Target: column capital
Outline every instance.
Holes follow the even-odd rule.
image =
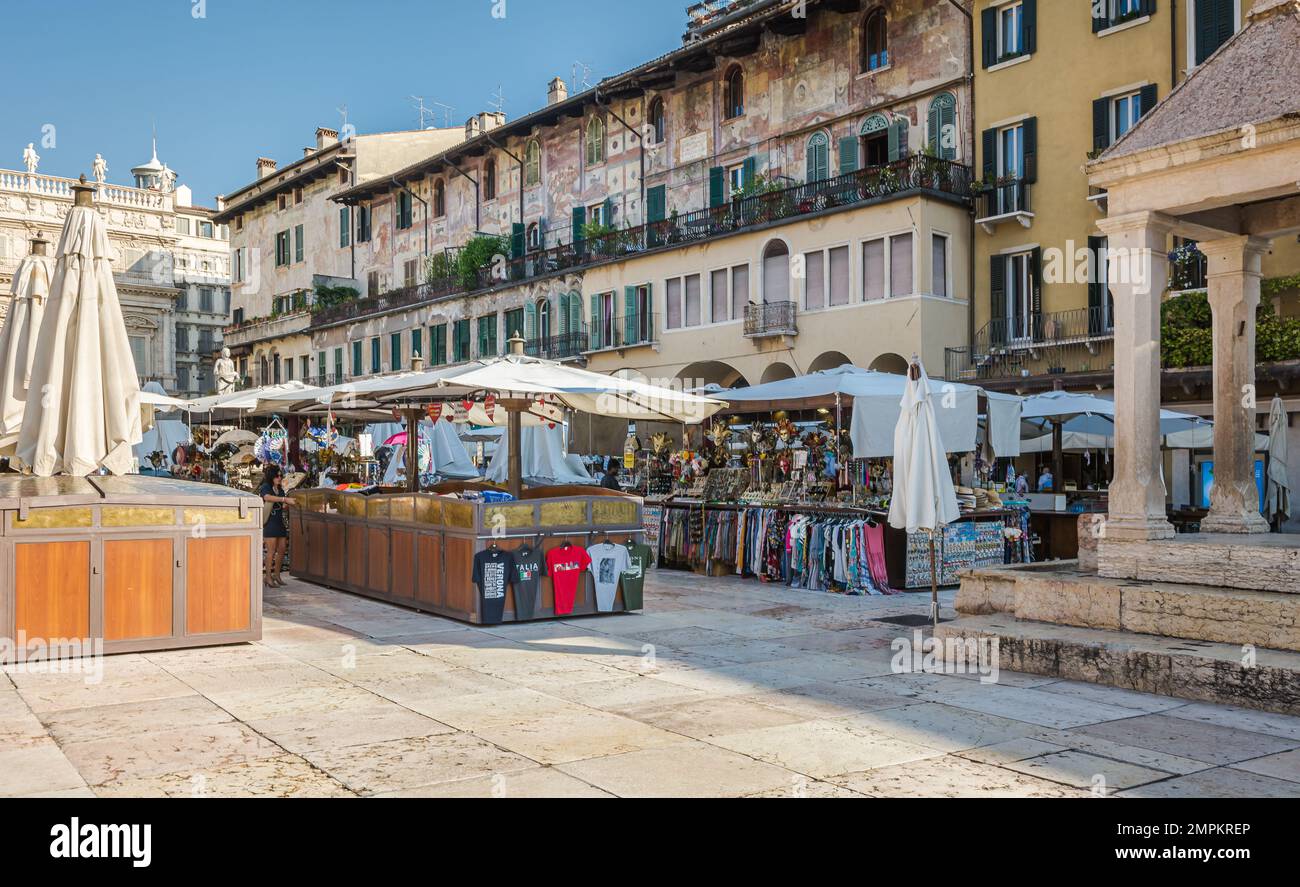
[[[1258,268],[1260,259],[1272,249],[1272,239],[1248,235],[1233,235],[1212,240],[1198,242],[1197,247],[1210,261],[1209,275],[1238,272]],[[1224,261],[1214,262],[1216,258]]]
[[[1097,222],[1097,227],[1108,236],[1134,231],[1146,231],[1167,236],[1176,227],[1176,219],[1161,212],[1149,211],[1139,211],[1105,218]]]

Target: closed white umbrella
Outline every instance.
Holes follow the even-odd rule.
[[[919,361],[914,359],[910,369],[894,440],[894,483],[888,520],[891,526],[910,534],[924,531],[929,533],[932,575],[932,620],[937,627],[939,609],[938,600],[935,534],[961,516],[933,404],[928,377]]]
[[[74,206],[67,216],[57,249],[50,295],[39,333],[29,390],[16,452],[25,470],[42,477],[59,473],[83,477],[103,469],[120,476],[132,470],[133,447],[142,440],[139,384],[111,268],[107,226],[93,207],[93,189],[83,179],[74,189]]]
[[[1266,515],[1270,520],[1279,522],[1290,519],[1292,513],[1287,465],[1288,455],[1288,415],[1284,404],[1280,397],[1275,397],[1272,403],[1270,415],[1269,450],[1269,462],[1267,476]]]
[[[31,241],[32,252],[20,264],[13,276],[10,308],[0,338],[0,455],[12,455],[21,425],[35,354],[36,341],[53,277],[53,262],[46,254],[48,243],[39,233]]]

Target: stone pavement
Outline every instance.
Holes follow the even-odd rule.
[[[647,583],[647,614],[479,629],[295,582],[267,593],[264,641],[256,645],[108,658],[97,685],[76,674],[28,674],[10,667],[0,679],[0,795],[87,796],[856,796],[1300,796],[1300,718],[1198,704],[1122,690],[1003,672],[995,686],[968,675],[893,674],[891,642],[913,631],[877,619],[928,612],[928,595],[850,599],[746,582],[659,571]]]

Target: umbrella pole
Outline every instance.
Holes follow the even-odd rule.
[[[934,628],[937,629],[939,624],[939,606],[937,576],[937,565],[935,539],[934,536],[935,532],[933,529],[929,531],[930,539],[930,554],[932,585],[932,600],[931,615]]]
[[[420,428],[420,411],[416,409],[407,409],[406,473],[407,492],[418,493],[420,488],[420,466],[418,460],[418,451]]]
[[[511,399],[497,401],[507,410],[508,424],[507,430],[508,462],[508,491],[515,500],[521,499],[522,489],[522,462],[521,445],[522,415],[530,408],[529,399]]]

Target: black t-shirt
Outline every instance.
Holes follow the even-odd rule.
[[[540,592],[540,580],[546,573],[544,557],[540,549],[532,546],[525,545],[512,552],[511,583],[514,589],[515,617],[517,621],[526,621],[534,618],[537,600]]]
[[[482,624],[500,624],[504,619],[506,590],[513,564],[511,553],[498,549],[489,548],[477,554],[473,562],[472,581],[477,585],[480,596],[480,618]]]

